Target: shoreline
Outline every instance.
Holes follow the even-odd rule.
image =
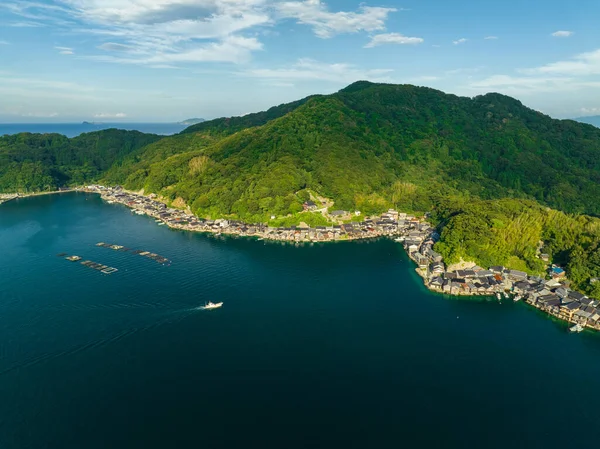
[[[51,195],[65,193],[69,193],[81,190],[74,188],[70,188],[68,189],[61,190],[55,191],[42,192],[26,193],[2,194],[0,194],[0,204],[6,203],[18,199],[27,198],[31,197]]]
[[[220,236],[243,237],[298,246],[308,244],[351,241],[365,241],[385,237],[402,244],[409,259],[417,265],[415,271],[423,281],[423,286],[431,292],[457,298],[471,297],[504,299],[523,302],[568,325],[574,325],[573,330],[578,332],[584,329],[600,331],[600,302],[570,289],[563,279],[547,279],[499,266],[486,269],[476,266],[460,266],[454,265],[453,269],[446,266],[441,255],[432,250],[440,236],[430,224],[411,215],[390,210],[378,217],[370,217],[361,222],[338,225],[310,227],[271,227],[266,224],[247,224],[240,221],[224,219],[210,220],[201,219],[183,210],[170,208],[153,194],[143,195],[118,188],[109,188],[101,186],[89,186],[84,188],[26,194],[5,200],[61,193],[78,192],[99,194],[103,201],[109,204],[122,204],[138,215],[146,215],[154,219],[156,223],[173,229]]]

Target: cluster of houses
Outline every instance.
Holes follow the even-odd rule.
[[[409,256],[418,266],[417,272],[422,276],[428,288],[434,291],[451,295],[478,295],[489,296],[510,293],[517,299],[523,298],[527,303],[556,317],[581,326],[600,330],[600,302],[568,288],[563,268],[552,266],[549,272],[550,279],[529,275],[523,271],[513,270],[500,266],[493,266],[488,269],[476,266],[466,269],[448,271],[442,256],[433,249],[440,236],[430,224],[410,215],[391,210],[378,217],[337,225],[310,227],[272,227],[265,224],[247,224],[240,221],[223,219],[213,220],[204,220],[182,210],[170,208],[156,199],[155,195],[144,196],[126,192],[119,187],[88,186],[86,190],[100,192],[105,201],[124,204],[137,213],[154,217],[156,221],[177,229],[258,237],[271,240],[293,242],[310,242],[363,239],[384,236],[394,237],[396,241],[402,241]]]
[[[86,190],[101,193],[103,199],[110,203],[120,203],[127,206],[137,213],[148,215],[173,228],[201,232],[206,232],[244,236],[252,236],[271,240],[293,242],[313,242],[363,239],[384,236],[395,236],[398,232],[398,215],[394,210],[375,218],[368,218],[363,221],[334,225],[310,227],[291,226],[287,227],[273,227],[266,224],[248,224],[241,221],[224,219],[210,220],[200,219],[194,215],[182,210],[170,208],[165,204],[157,200],[154,194],[147,196],[126,192],[121,187],[107,187],[96,185],[86,186]]]
[[[569,289],[563,269],[553,265],[548,272],[550,279],[528,274],[522,271],[509,269],[501,266],[493,266],[487,269],[476,266],[469,269],[446,271],[442,256],[433,250],[433,246],[439,238],[438,234],[425,223],[421,223],[408,230],[403,243],[410,257],[418,266],[418,272],[424,279],[426,284],[431,290],[451,295],[497,295],[509,293],[517,300],[524,299],[527,303],[560,319],[589,328],[600,330],[600,301],[590,298],[579,292]]]

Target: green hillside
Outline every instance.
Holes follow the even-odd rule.
[[[160,139],[160,136],[145,134],[139,132],[110,129],[97,132],[83,134],[71,139],[58,134],[38,134],[24,133],[0,137],[0,192],[31,192],[55,190],[66,185],[81,184],[97,179],[117,161],[134,151]]]
[[[119,165],[119,171],[111,170],[106,178],[133,188],[159,192],[170,198],[182,197],[200,216],[234,215],[249,220],[259,220],[270,214],[283,214],[296,212],[305,196],[295,194],[307,188],[334,199],[337,208],[375,212],[391,206],[412,210],[428,210],[436,197],[454,195],[489,199],[507,197],[529,198],[566,212],[600,214],[600,129],[572,121],[558,121],[525,107],[517,100],[498,94],[489,94],[472,99],[448,95],[432,89],[401,85],[386,85],[358,82],[334,95],[314,97],[254,115],[206,122],[190,127],[179,136],[167,138]],[[169,148],[157,153],[156,146]]]

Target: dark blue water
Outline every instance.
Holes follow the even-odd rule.
[[[0,445],[2,449],[47,448],[73,449],[120,448],[270,448],[527,447],[597,447],[596,425],[599,421],[600,338],[593,334],[569,335],[563,327],[522,304],[449,300],[425,291],[399,244],[384,240],[368,243],[344,243],[298,248],[241,239],[220,240],[157,226],[151,218],[133,215],[123,206],[103,204],[96,195],[62,194],[15,201],[0,206]],[[140,256],[93,246],[99,240],[152,251],[173,260],[169,267]],[[62,251],[118,268],[119,272],[108,276],[55,256]],[[225,301],[223,309],[207,312],[196,309],[207,300]]]
[[[56,133],[64,135],[68,137],[74,137],[84,133],[97,131],[105,129],[114,128],[126,130],[136,130],[145,133],[149,133],[163,135],[170,135],[178,133],[188,127],[187,125],[181,125],[177,123],[102,123],[98,124],[86,123],[65,123],[43,124],[35,123],[33,124],[0,124],[0,136],[7,134],[15,134],[23,132],[38,133]]]

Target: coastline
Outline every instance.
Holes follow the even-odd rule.
[[[547,279],[499,266],[486,269],[467,263],[447,267],[441,255],[432,250],[440,236],[429,223],[410,215],[391,210],[378,217],[370,217],[361,222],[330,226],[277,228],[262,224],[247,224],[240,221],[222,219],[205,221],[183,210],[170,208],[153,194],[147,195],[101,186],[88,186],[83,188],[19,195],[6,200],[61,193],[82,192],[99,194],[103,201],[109,204],[122,204],[138,215],[149,215],[158,224],[174,229],[221,236],[244,237],[271,242],[290,243],[294,245],[347,241],[358,241],[386,237],[402,244],[408,256],[417,266],[415,271],[429,291],[449,297],[465,297],[496,298],[523,302],[564,323],[572,324],[577,332],[586,329],[600,331],[600,301],[589,298],[583,294],[569,289],[568,284],[553,278]]]
[[[70,188],[54,191],[41,192],[27,193],[1,194],[0,195],[0,204],[6,203],[13,200],[24,198],[39,196],[52,195],[57,194],[74,192],[79,190],[75,188]]]

